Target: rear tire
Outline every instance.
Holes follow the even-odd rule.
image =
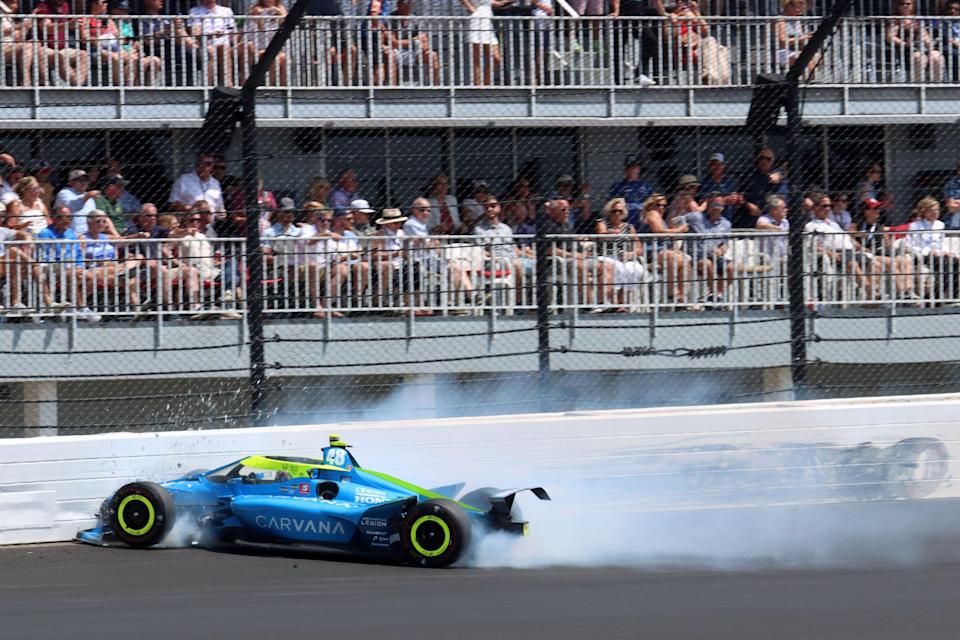
[[[175,507],[171,496],[164,488],[154,482],[134,482],[126,485],[116,492],[110,502],[110,524],[116,537],[128,546],[139,548],[150,547],[160,542],[174,524]]]
[[[458,560],[469,546],[471,534],[471,523],[469,517],[463,509],[452,500],[436,499],[419,503],[407,515],[401,524],[399,531],[400,542],[399,549],[401,559],[405,562],[423,567],[434,568],[449,566]]]

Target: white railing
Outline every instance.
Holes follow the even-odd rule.
[[[342,314],[457,315],[532,313],[536,308],[537,279],[534,238],[525,236],[509,237],[446,236],[425,238],[273,239],[265,243],[263,295],[267,315],[336,317]],[[249,294],[244,239],[182,239],[170,240],[115,239],[98,241],[23,240],[0,243],[0,306],[7,317],[90,319],[113,316],[119,318],[219,316],[240,317]],[[781,234],[741,232],[719,236],[693,234],[554,236],[546,243],[548,304],[554,312],[633,312],[785,308],[789,299],[786,276],[786,237]],[[928,306],[960,303],[960,235],[952,232],[903,232],[860,238],[846,234],[808,234],[804,239],[804,296],[809,306],[840,307],[862,304]]]
[[[641,73],[657,81],[657,86],[751,86],[758,73],[783,71],[800,49],[796,36],[812,32],[821,18],[744,18],[709,16],[700,21],[682,18],[674,22],[660,18],[496,18],[493,22],[500,53],[472,43],[480,37],[469,17],[367,18],[363,17],[305,18],[268,74],[266,85],[299,88],[335,87],[340,88],[407,87],[438,88],[499,86],[526,87],[645,86]],[[0,87],[181,88],[241,85],[280,22],[277,17],[236,16],[232,32],[204,34],[204,22],[183,16],[101,17],[94,27],[91,16],[28,16],[5,17],[0,49]],[[899,31],[897,17],[846,18],[808,80],[847,84],[919,84],[960,82],[960,27],[958,20],[940,17],[917,17],[909,33]]]

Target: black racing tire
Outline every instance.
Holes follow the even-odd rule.
[[[935,491],[948,476],[950,455],[944,443],[940,439],[929,437],[916,437],[902,440],[892,445],[890,454],[893,464],[889,464],[887,481],[888,495],[895,498],[916,499],[926,497]]]
[[[118,539],[126,545],[137,548],[147,548],[159,543],[173,526],[175,517],[175,507],[171,495],[161,486],[152,482],[134,482],[121,487],[110,500],[109,520],[112,530]]]
[[[399,553],[402,561],[413,565],[430,568],[439,568],[449,566],[458,560],[469,546],[471,537],[471,523],[468,515],[456,502],[446,499],[435,499],[418,503],[407,515],[399,527]]]

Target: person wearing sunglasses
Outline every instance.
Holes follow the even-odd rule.
[[[788,193],[788,184],[782,170],[777,168],[775,152],[768,147],[761,147],[755,157],[755,168],[748,178],[745,186],[743,206],[736,210],[732,221],[734,228],[755,228],[756,220],[762,213],[766,197],[773,194],[780,195],[786,198]]]

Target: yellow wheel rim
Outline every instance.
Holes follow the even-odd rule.
[[[447,551],[452,541],[450,530],[447,524],[439,517],[432,515],[426,515],[418,518],[414,523],[411,529],[410,534],[411,543],[416,551],[424,557],[436,557],[441,555]],[[417,534],[421,526],[429,523],[433,523],[437,525],[443,535],[439,545],[433,549],[427,549],[417,540]]]
[[[156,516],[154,508],[151,502],[145,496],[138,494],[132,494],[123,499],[117,509],[118,519],[119,524],[122,530],[126,533],[133,536],[139,536],[149,532],[156,522]],[[124,515],[125,509],[129,504],[135,502],[139,502],[144,506],[147,512],[146,523],[140,528],[136,528],[126,523]]]

